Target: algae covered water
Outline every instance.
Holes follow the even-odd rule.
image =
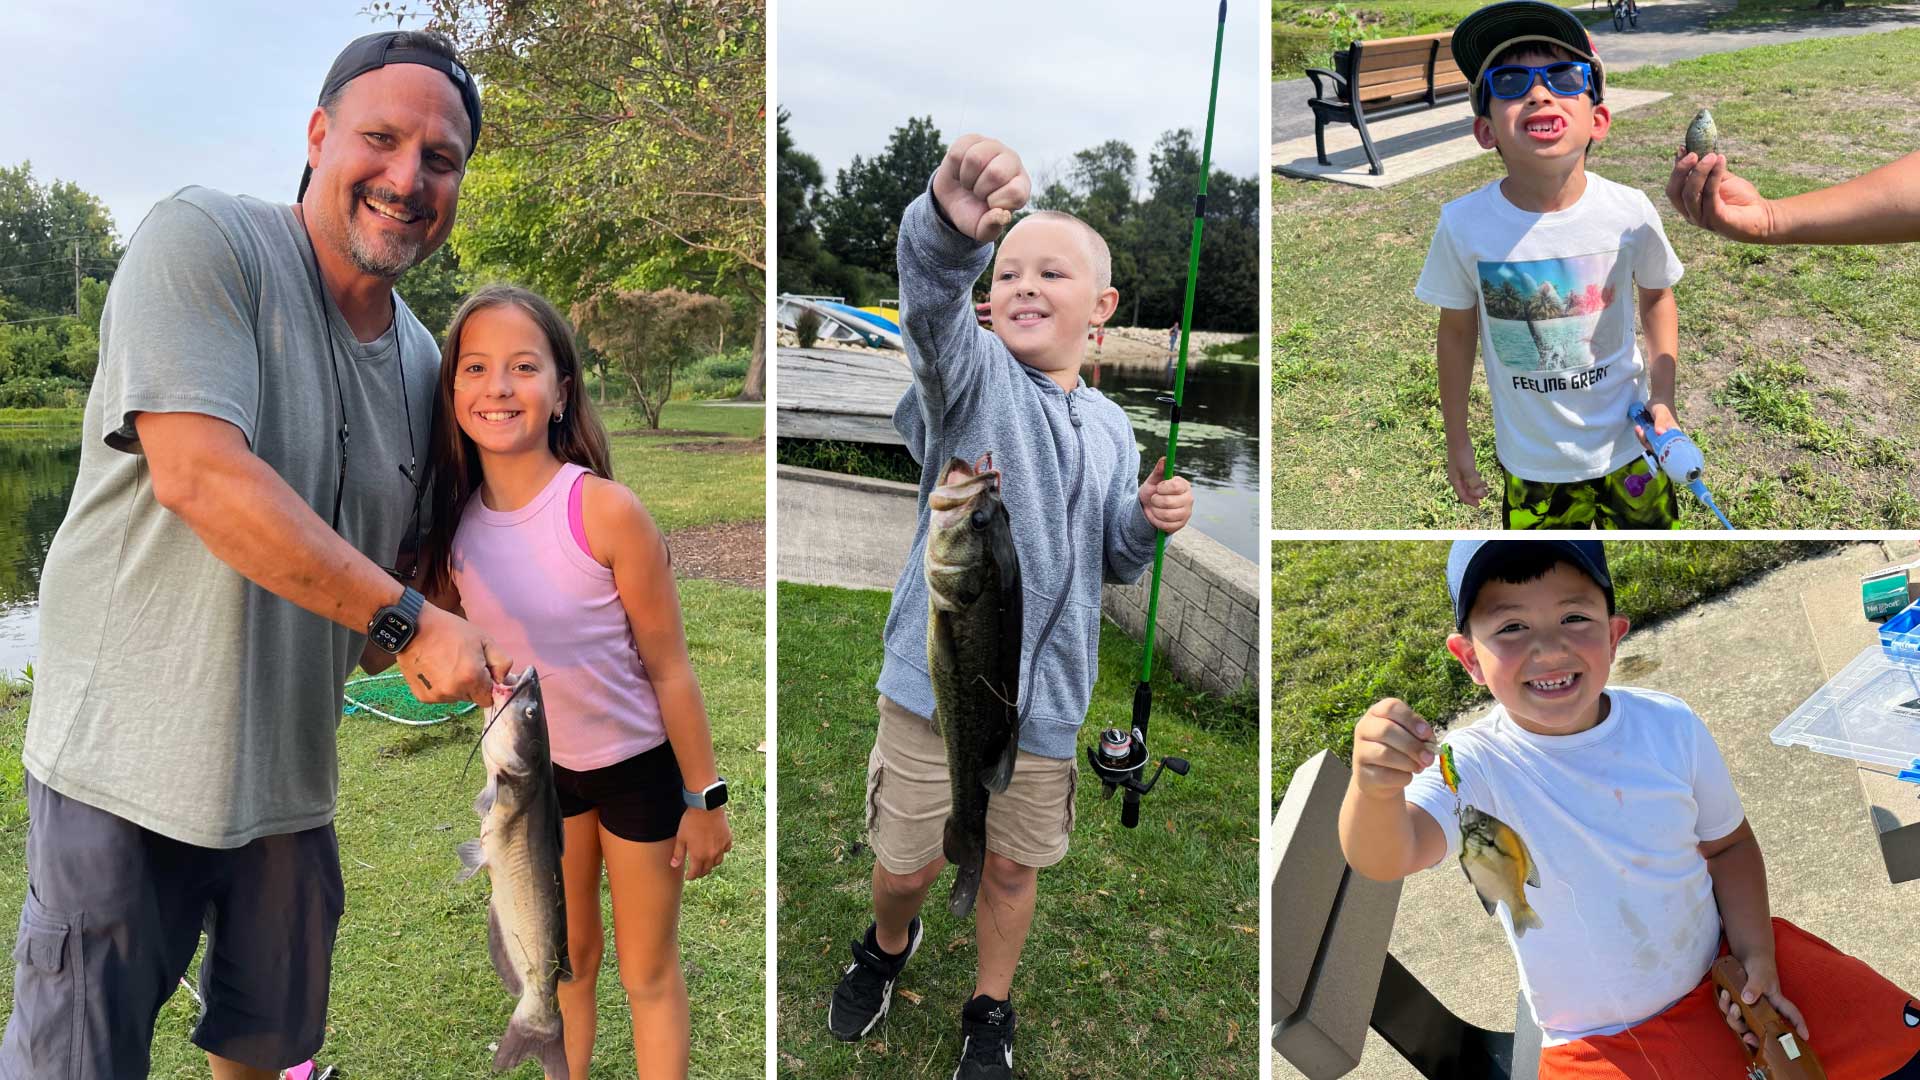
[[[78,471],[81,435],[78,428],[0,428],[0,674],[17,678],[36,655],[40,572],[54,535],[64,517]]]
[[[1182,418],[1176,455],[1176,472],[1187,477],[1196,490],[1192,527],[1256,563],[1264,510],[1259,501],[1259,369],[1257,364],[1190,359],[1184,384]],[[1168,427],[1168,406],[1154,399],[1172,393],[1173,365],[1157,360],[1082,365],[1083,379],[1122,407],[1132,423],[1141,455],[1142,481],[1165,450]]]

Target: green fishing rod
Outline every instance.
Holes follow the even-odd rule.
[[[1190,763],[1178,757],[1163,758],[1150,779],[1141,780],[1148,758],[1146,738],[1152,704],[1151,679],[1159,597],[1167,534],[1157,533],[1149,601],[1146,617],[1140,675],[1134,698],[1131,732],[1112,727],[1102,730],[1097,747],[1088,747],[1088,756],[1110,799],[1116,789],[1123,789],[1122,826],[1137,827],[1141,797],[1150,792],[1166,768],[1185,776]],[[1218,11],[1211,83],[1201,165],[1192,223],[1190,248],[1173,393],[1158,400],[1170,406],[1165,476],[1175,475],[1177,443],[1202,240],[1227,3],[1221,0]]]

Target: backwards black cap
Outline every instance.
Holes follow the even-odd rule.
[[[447,75],[459,94],[470,124],[469,157],[477,143],[481,128],[481,108],[479,91],[467,69],[456,59],[415,43],[424,35],[415,32],[387,31],[362,36],[349,44],[337,57],[326,76],[318,101],[323,104],[356,77],[391,64],[410,63],[430,67]],[[303,173],[295,202],[303,200],[313,170],[308,166]]]

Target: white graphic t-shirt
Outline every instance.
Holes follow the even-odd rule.
[[[1641,452],[1627,414],[1632,403],[1647,398],[1645,364],[1635,333],[1636,287],[1658,289],[1674,286],[1683,271],[1651,202],[1642,192],[1588,173],[1586,189],[1572,207],[1547,214],[1524,212],[1505,198],[1498,180],[1445,205],[1415,294],[1421,301],[1448,309],[1479,308],[1483,360],[1491,392],[1498,459],[1508,472],[1530,481],[1565,482],[1594,479],[1622,467]]]
[[[1709,869],[1697,846],[1732,834],[1746,817],[1723,759],[1703,722],[1678,698],[1651,690],[1608,687],[1609,713],[1596,727],[1570,736],[1542,736],[1523,729],[1498,705],[1484,719],[1446,734],[1459,774],[1459,802],[1492,815],[1514,830],[1530,854],[1540,884],[1522,888],[1541,925],[1516,938],[1506,902],[1494,909],[1518,960],[1521,987],[1548,1044],[1618,1032],[1664,1010],[1700,983],[1717,953],[1722,928]],[[1455,798],[1434,766],[1415,775],[1405,798],[1433,818],[1447,838],[1447,853],[1435,868],[1464,889],[1473,889],[1458,863],[1462,843]]]

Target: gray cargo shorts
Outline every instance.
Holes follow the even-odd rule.
[[[0,1080],[110,1080],[148,1076],[156,1016],[190,963],[203,928],[208,942],[198,982],[206,1004],[191,1037],[201,1049],[255,1068],[280,1070],[310,1059],[322,1044],[333,943],[345,900],[333,826],[261,838],[237,849],[209,849],[181,843],[47,788],[29,774],[28,887],[12,958],[16,963],[13,1010],[0,1043]]]

